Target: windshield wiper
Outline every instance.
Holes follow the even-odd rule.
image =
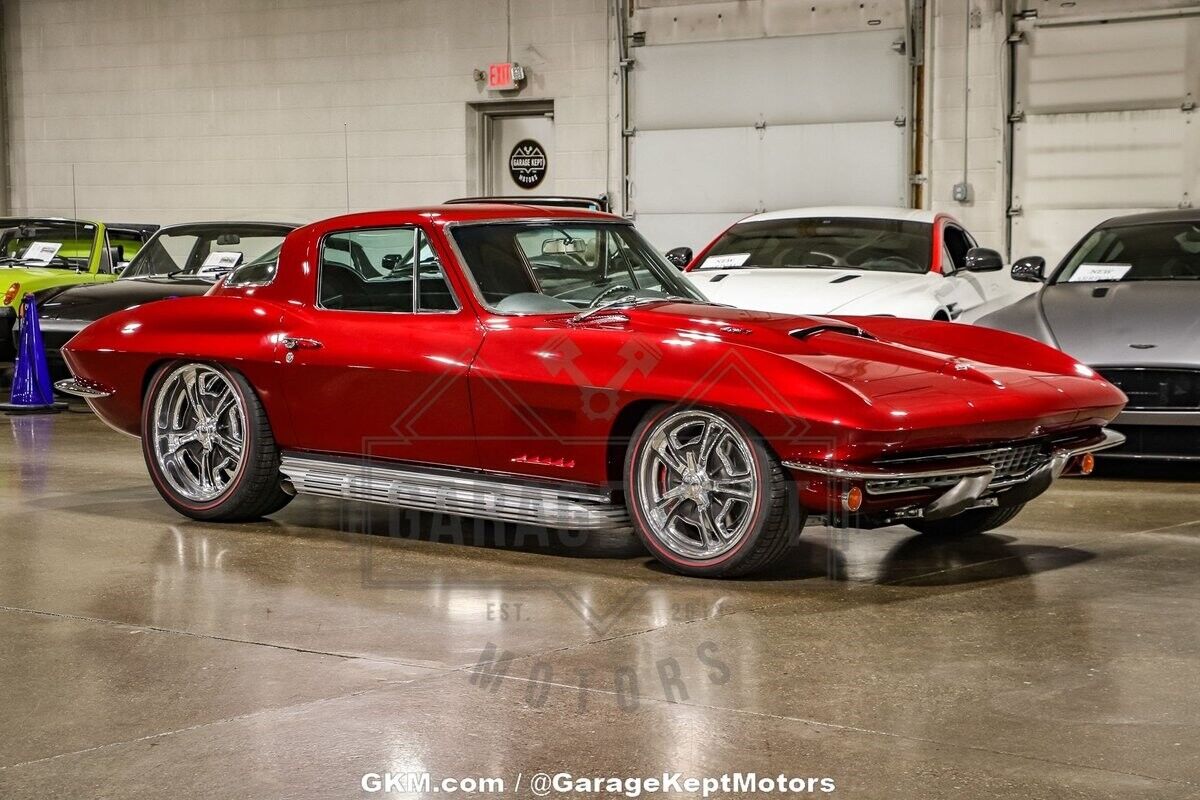
[[[568,321],[572,324],[578,324],[602,312],[620,309],[626,309],[661,303],[677,303],[732,306],[681,296],[645,297],[629,294],[601,304],[577,314]]]

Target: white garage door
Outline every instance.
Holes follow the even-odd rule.
[[[1016,110],[1025,116],[1013,126],[1012,256],[1041,255],[1054,265],[1091,226],[1111,216],[1145,210],[1184,207],[1199,201],[1197,180],[1200,169],[1200,125],[1195,111],[1186,110],[1199,96],[1197,77],[1200,73],[1200,19],[1176,18],[1132,21],[1111,20],[1106,24],[1066,24],[1061,20],[1029,25],[1016,51]]]
[[[659,249],[682,245],[700,247],[731,222],[756,211],[829,204],[907,205],[906,130],[896,119],[905,117],[909,80],[907,59],[892,46],[904,33],[897,28],[862,32],[647,46],[635,49],[636,64],[631,76],[632,121],[636,131],[631,148],[632,208],[641,229]]]

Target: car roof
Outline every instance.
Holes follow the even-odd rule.
[[[576,207],[602,211],[608,211],[608,200],[604,197],[597,197],[558,195],[531,195],[526,197],[509,195],[510,196],[483,196],[456,198],[445,201],[446,205],[481,204],[495,204],[544,206],[559,207]]]
[[[1180,222],[1193,222],[1200,223],[1200,209],[1172,209],[1119,216],[1108,219],[1098,225],[1099,228],[1118,227],[1145,224]]]
[[[376,211],[358,212],[317,221],[306,227],[315,227],[325,230],[349,229],[411,224],[423,220],[439,225],[472,222],[515,220],[565,219],[572,220],[592,220],[606,222],[629,222],[623,218],[611,214],[576,208],[544,207],[534,205],[489,203],[472,204],[464,203]]]
[[[105,227],[111,230],[130,231],[136,231],[145,234],[152,234],[162,226],[156,223],[135,223],[113,222],[106,222]]]
[[[877,206],[826,206],[822,207],[805,207],[766,212],[745,218],[740,222],[754,222],[792,219],[831,218],[876,219],[932,223],[940,216],[947,216],[931,210]]]
[[[0,225],[19,223],[53,222],[60,223],[62,222],[94,226],[101,224],[96,221],[80,219],[74,219],[62,217],[46,216],[41,217],[33,216],[9,216],[5,217],[0,217]]]
[[[162,226],[156,232],[167,233],[181,229],[199,230],[224,229],[241,227],[254,228],[274,228],[286,231],[290,231],[300,227],[300,223],[246,220],[236,220],[214,221],[207,221],[175,223]]]

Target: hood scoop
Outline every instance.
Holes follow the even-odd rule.
[[[847,274],[834,279],[829,282],[831,284],[838,284],[847,282],[859,278],[860,276],[856,274]]]
[[[839,322],[828,322],[815,324],[790,331],[789,335],[795,339],[804,340],[816,335],[824,333],[839,333],[845,335],[874,340],[874,336],[859,327]]]

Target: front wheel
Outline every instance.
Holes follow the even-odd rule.
[[[804,520],[782,466],[753,431],[738,420],[718,412],[694,408],[663,407],[648,415],[635,430],[624,461],[625,492],[631,518],[639,538],[658,560],[675,571],[693,576],[732,577],[765,569],[787,555]]]
[[[1005,507],[972,509],[944,519],[929,521],[914,521],[906,524],[919,533],[939,536],[969,536],[981,534],[999,527],[1011,521],[1024,507],[1023,503]]]
[[[142,408],[142,449],[152,480],[165,501],[182,514],[197,520],[232,521],[255,519],[282,508],[291,498],[282,490],[279,471],[280,457],[264,408],[249,383],[242,375],[215,364],[176,362],[160,368],[151,380]]]

